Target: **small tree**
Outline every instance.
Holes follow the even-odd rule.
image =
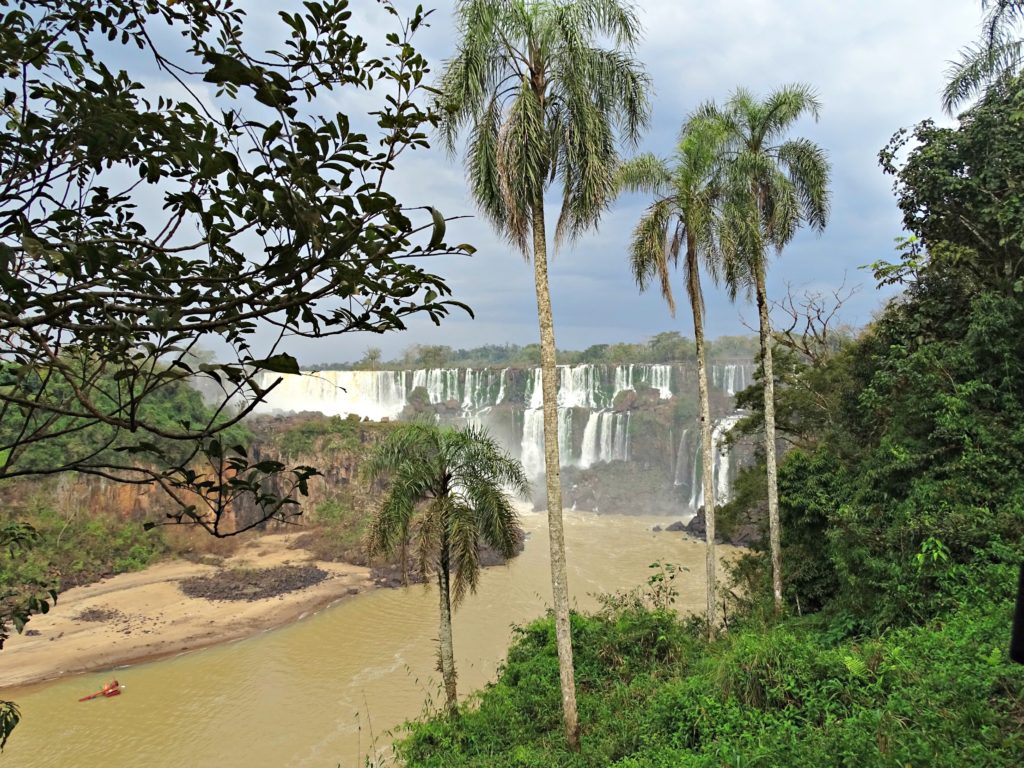
[[[365,351],[362,360],[359,360],[358,367],[365,370],[376,371],[382,359],[382,349],[370,346]]]
[[[391,487],[367,534],[370,554],[403,552],[412,544],[421,573],[436,575],[440,601],[439,666],[445,687],[447,712],[457,713],[457,698],[451,613],[468,592],[475,591],[480,571],[480,547],[486,543],[507,558],[514,556],[522,536],[518,516],[505,489],[525,498],[529,496],[529,485],[520,462],[510,457],[481,428],[445,428],[424,424],[409,424],[398,427],[375,451],[365,470],[371,480],[387,478]]]

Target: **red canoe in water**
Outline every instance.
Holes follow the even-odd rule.
[[[116,679],[108,683],[99,691],[95,693],[79,699],[80,702],[94,699],[100,697],[109,697],[116,696],[121,694],[121,687]]]

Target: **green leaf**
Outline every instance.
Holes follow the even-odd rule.
[[[443,215],[436,208],[430,207],[430,210],[433,221],[433,232],[428,246],[428,250],[435,250],[440,247],[444,240],[446,229],[446,223]]]
[[[254,368],[279,373],[299,375],[301,372],[297,361],[293,356],[286,353],[281,353],[270,357],[259,360],[253,360],[248,364]]]

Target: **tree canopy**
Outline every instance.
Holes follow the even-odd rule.
[[[423,314],[437,323],[457,306],[444,279],[422,268],[420,257],[441,252],[470,253],[470,246],[447,247],[444,216],[428,204],[407,206],[391,193],[388,178],[401,154],[424,147],[435,116],[417,100],[428,65],[410,41],[427,16],[420,8],[404,21],[388,1],[381,5],[396,21],[383,47],[351,32],[348,0],[305,3],[299,13],[279,12],[270,51],[250,42],[256,30],[234,1],[42,0],[30,4],[0,1],[0,478],[70,471],[98,474],[123,482],[160,483],[176,502],[173,518],[198,523],[218,535],[231,534],[219,524],[231,497],[252,492],[269,516],[288,514],[287,498],[262,491],[261,477],[287,470],[274,462],[250,462],[242,449],[217,438],[273,387],[275,372],[298,372],[286,346],[288,338],[402,330],[410,317]],[[149,418],[145,406],[173,387],[204,382],[218,393],[213,408],[168,421]],[[322,110],[339,94],[374,93],[365,115]],[[205,342],[229,351],[224,364],[199,363],[189,355]],[[46,466],[26,460],[36,445],[59,443],[61,459]],[[294,468],[290,488],[302,492],[312,468]],[[167,440],[185,446],[172,457],[164,450]]]
[[[962,115],[957,128],[938,127],[931,120],[920,123],[911,131],[899,131],[880,155],[884,169],[895,176],[895,186],[906,229],[928,244],[945,244],[945,257],[957,259],[976,279],[1004,291],[1022,290],[1024,274],[1024,205],[1020,193],[1020,181],[1024,174],[1024,77],[1016,76],[993,84],[976,105]],[[912,145],[904,164],[898,167],[899,151]]]

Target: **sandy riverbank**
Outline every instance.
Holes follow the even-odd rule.
[[[49,614],[34,616],[27,626],[25,634],[11,636],[0,653],[0,688],[21,685],[163,657],[245,637],[270,628],[285,625],[339,599],[372,588],[369,570],[354,565],[315,561],[307,551],[293,547],[298,534],[267,535],[248,543],[219,567],[182,561],[164,562],[137,573],[123,574],[59,594],[57,605]],[[219,601],[187,597],[177,583],[187,578],[215,574],[222,568],[265,568],[312,563],[330,575],[320,583],[277,596],[249,601]]]

